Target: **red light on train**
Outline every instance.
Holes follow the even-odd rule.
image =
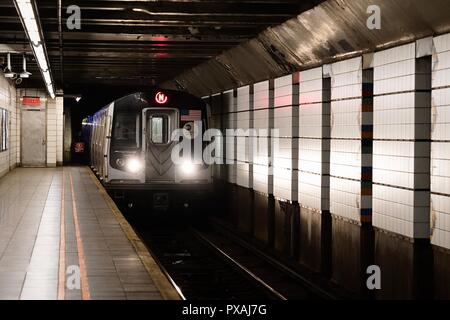
[[[155,96],[155,99],[156,103],[161,104],[165,104],[168,100],[168,96],[166,95],[162,92],[158,92]]]

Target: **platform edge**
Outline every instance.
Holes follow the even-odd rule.
[[[175,286],[166,276],[161,270],[159,266],[154,259],[152,254],[132,228],[121,212],[92,171],[88,168],[86,168],[90,177],[98,189],[100,193],[111,210],[115,218],[128,239],[131,243],[133,247],[144,266],[150,277],[161,294],[164,300],[180,300],[182,299],[179,292]]]

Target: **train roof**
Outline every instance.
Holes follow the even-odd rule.
[[[132,93],[117,99],[109,103],[98,112],[109,107],[113,102],[116,109],[129,110],[139,110],[148,107],[173,107],[178,108],[183,107],[183,109],[196,109],[206,107],[206,103],[200,98],[186,92],[168,89],[164,89],[155,87],[148,90]],[[157,94],[163,94],[159,97],[165,97],[166,101],[164,103],[158,102]]]

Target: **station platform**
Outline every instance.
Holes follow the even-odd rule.
[[[150,254],[91,171],[86,167],[60,167],[56,168],[17,168],[0,179],[0,300],[8,299],[13,300],[97,300],[124,299],[141,300],[180,299],[176,289],[158,266]]]

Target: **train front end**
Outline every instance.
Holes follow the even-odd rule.
[[[104,181],[105,187],[113,191],[115,195],[124,196],[137,195],[138,199],[144,197],[147,201],[152,200],[154,208],[166,209],[173,206],[189,207],[191,203],[205,197],[211,189],[212,181],[212,174],[211,167],[203,162],[204,147],[203,136],[208,127],[208,108],[202,100],[186,93],[167,90],[156,90],[149,93],[137,93],[115,101],[113,106],[108,161],[108,174]]]

